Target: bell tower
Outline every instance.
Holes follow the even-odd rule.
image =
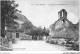
[[[63,9],[59,11],[58,14],[59,18],[67,18],[67,13],[65,9]]]

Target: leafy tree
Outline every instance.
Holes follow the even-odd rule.
[[[21,12],[17,10],[16,7],[18,7],[18,4],[14,3],[16,2],[12,0],[7,0],[9,1],[1,1],[1,36],[4,37],[5,37],[5,26],[10,27],[11,27],[16,24],[18,24],[13,20],[18,18],[17,17],[17,16],[14,15],[15,12]]]
[[[49,36],[49,29],[46,29],[44,26],[43,33],[44,36]]]
[[[22,25],[21,29],[22,28],[24,30],[28,30],[33,28],[33,26],[31,22],[27,21],[25,21]]]
[[[37,28],[35,29],[31,29],[29,33],[27,34],[34,36],[42,36],[43,34],[43,29],[41,28]]]
[[[33,36],[49,36],[49,30],[45,28],[46,29],[42,29],[41,27],[37,27],[39,28],[32,29],[28,32],[25,33]]]

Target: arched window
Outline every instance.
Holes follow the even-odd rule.
[[[63,18],[63,14],[64,14],[62,11],[62,16]]]

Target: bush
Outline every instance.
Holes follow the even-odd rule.
[[[12,43],[16,43],[16,40],[14,39],[13,38]]]
[[[57,39],[50,39],[46,41],[47,43],[54,44],[58,44],[58,43]]]

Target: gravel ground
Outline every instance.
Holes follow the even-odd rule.
[[[24,41],[19,41],[15,44],[13,44],[13,51],[67,51],[67,49],[63,46],[55,45],[47,43],[44,41],[30,41],[22,40]]]

